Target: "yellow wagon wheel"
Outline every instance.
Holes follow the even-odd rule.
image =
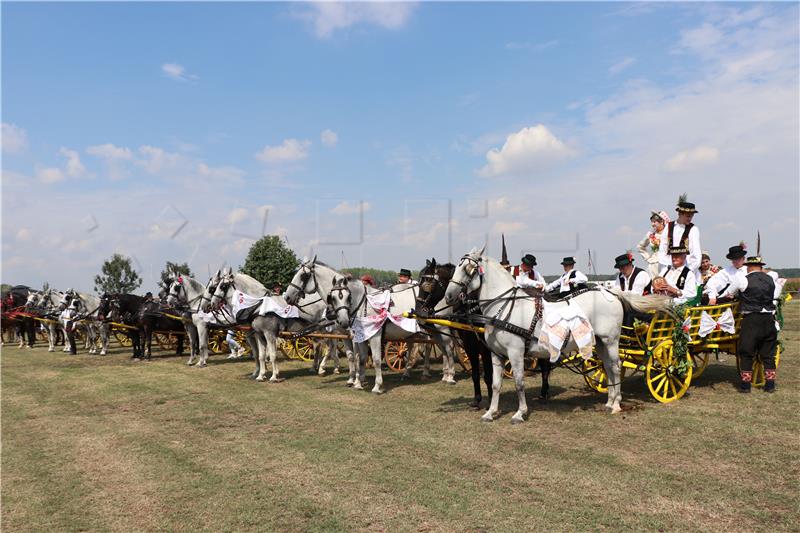
[[[471,372],[472,366],[469,358],[464,349],[460,345],[456,349],[456,357],[459,363],[466,372]]]
[[[653,397],[662,403],[669,403],[682,397],[689,387],[693,373],[693,366],[690,354],[686,353],[684,361],[680,361],[675,357],[672,341],[667,341],[655,348],[652,356],[648,359],[645,374],[646,383]]]
[[[608,390],[608,377],[603,364],[601,360],[594,356],[582,362],[583,377],[586,384],[590,389],[600,393],[606,393]],[[620,365],[620,381],[625,378],[626,372],[626,367]]]
[[[705,370],[709,363],[710,353],[706,351],[696,353],[692,352],[690,353],[693,366],[693,377],[694,379],[698,378]]]
[[[753,362],[753,367],[752,386],[762,388],[765,384],[765,376],[763,364],[759,356]],[[778,367],[781,353],[781,347],[779,343],[776,349],[775,360],[776,369]],[[741,372],[740,362],[737,355],[737,370],[740,375]]]
[[[235,330],[234,336],[237,342],[244,351],[243,353],[249,355],[252,351],[250,346],[247,340],[247,332],[240,330]]]
[[[161,349],[168,351],[173,351],[177,349],[178,340],[176,333],[167,333],[153,332],[154,339]]]
[[[133,343],[131,339],[127,336],[125,332],[117,329],[113,331],[114,336],[117,341],[121,346],[126,347],[131,347]]]
[[[386,362],[390,369],[397,372],[403,371],[406,368],[408,356],[408,344],[403,341],[390,341],[386,343],[384,352]]]
[[[313,340],[306,337],[300,337],[296,339],[289,339],[285,340],[282,346],[282,350],[289,359],[296,359],[308,362],[313,361],[316,346]]]
[[[208,349],[214,354],[222,354],[228,352],[228,346],[225,340],[226,334],[225,330],[219,329],[216,329],[209,331],[208,340]]]

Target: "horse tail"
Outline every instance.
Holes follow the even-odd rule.
[[[618,288],[614,288],[609,291],[619,299],[626,310],[642,313],[655,312],[663,312],[675,319],[678,318],[674,311],[671,303],[672,299],[666,296],[660,295],[655,295],[641,296],[626,292],[622,292]]]

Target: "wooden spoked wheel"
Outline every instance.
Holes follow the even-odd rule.
[[[760,358],[757,357],[753,362],[753,367],[752,386],[760,388],[764,386],[766,382],[763,363]],[[776,368],[778,367],[781,353],[781,346],[776,347],[775,362]],[[741,373],[740,361],[737,356],[737,372]]]
[[[177,333],[167,332],[163,333],[159,332],[154,332],[153,335],[154,339],[161,349],[168,351],[176,351],[178,343]]]
[[[509,359],[505,358],[503,365],[503,373],[504,377],[509,379],[513,379],[513,370]],[[538,359],[534,358],[530,359],[526,358],[525,361],[524,372],[531,372],[535,370],[538,365]]]
[[[668,341],[658,346],[648,360],[645,373],[646,383],[653,397],[662,403],[669,403],[682,397],[688,389],[693,375],[693,365],[690,353],[686,353],[684,361],[680,361],[675,357],[672,342]]]
[[[462,347],[458,346],[456,349],[456,357],[459,363],[466,372],[471,372],[472,366],[469,358],[465,351]]]
[[[600,393],[607,393],[608,389],[608,377],[602,361],[594,356],[582,362],[583,377],[586,384],[590,389]],[[625,378],[626,371],[626,367],[620,365],[620,381]]]
[[[247,335],[245,331],[239,330],[235,330],[234,335],[237,342],[244,351],[243,353],[248,355],[252,353],[252,349],[247,341]]]
[[[121,346],[126,347],[131,347],[133,343],[131,339],[128,337],[124,331],[114,330],[113,333],[114,337]]]
[[[291,342],[292,349],[291,350],[296,358],[306,362],[310,362],[314,360],[315,350],[316,347],[314,341],[306,337],[300,337]]]
[[[386,362],[390,369],[396,372],[400,372],[406,369],[408,354],[408,343],[401,341],[390,341],[386,343],[384,352]]]
[[[693,365],[693,378],[695,379],[699,377],[704,371],[708,365],[710,357],[710,352],[704,352],[697,353],[691,353],[691,358]]]
[[[228,352],[228,346],[225,340],[226,335],[226,331],[221,329],[209,330],[208,341],[208,349],[214,354],[222,354]]]

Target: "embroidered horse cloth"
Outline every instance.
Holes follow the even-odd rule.
[[[387,319],[402,329],[411,333],[415,333],[419,331],[419,327],[416,320],[397,315],[391,314],[389,310],[391,303],[391,291],[379,291],[381,292],[368,293],[366,297],[367,302],[377,314],[371,316],[359,317],[354,318],[352,326],[350,328],[354,343],[359,343],[364,342],[377,334],[383,327]]]
[[[560,357],[562,348],[571,334],[579,348],[579,352],[584,359],[591,358],[595,339],[593,329],[584,311],[575,303],[557,306],[545,302],[542,327],[538,342],[548,350],[551,362],[556,362]]]

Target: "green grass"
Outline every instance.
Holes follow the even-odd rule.
[[[537,403],[539,376],[526,379],[531,415],[526,425],[510,425],[517,397],[506,380],[501,405],[503,416],[493,424],[483,424],[467,407],[472,388],[465,373],[455,387],[416,378],[407,384],[389,372],[384,396],[346,389],[344,376],[316,377],[300,362],[281,362],[285,382],[269,385],[250,381],[251,362],[214,361],[207,369],[187,368],[183,358],[164,357],[148,362],[130,362],[127,352],[117,347],[110,356],[68,355],[4,346],[2,356],[2,531],[198,531],[491,531],[659,531],[787,531],[800,529],[798,435],[800,305],[796,300],[786,306],[785,351],[779,370],[777,394],[737,394],[734,357],[712,363],[683,400],[663,406],[650,399],[640,374],[626,379],[623,386],[625,413],[613,417],[601,410],[606,397],[588,392],[579,376],[556,370],[552,380],[555,398],[546,404]]]

